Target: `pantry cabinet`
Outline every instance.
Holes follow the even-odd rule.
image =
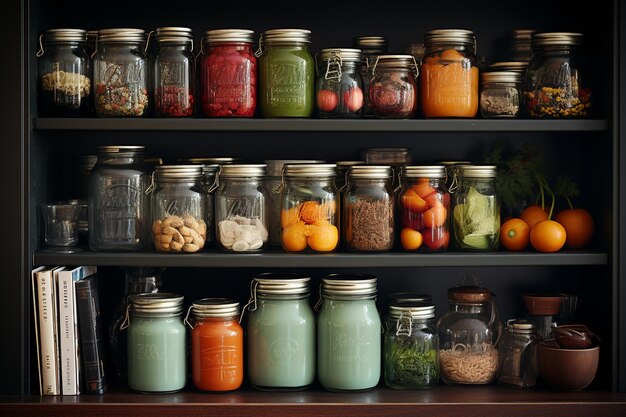
[[[1,29],[5,51],[2,75],[2,148],[0,179],[4,197],[0,209],[4,222],[0,310],[5,339],[0,360],[0,415],[131,416],[177,415],[271,416],[282,415],[321,416],[439,415],[454,416],[542,415],[559,416],[617,416],[626,414],[626,177],[626,151],[622,143],[622,124],[626,123],[626,7],[618,0],[597,0],[592,7],[577,8],[570,2],[431,1],[369,4],[355,2],[295,3],[281,6],[258,2],[216,3],[212,2],[170,3],[116,0],[95,4],[72,0],[61,2],[26,0],[7,8]],[[502,319],[525,316],[522,292],[568,292],[582,295],[578,318],[602,337],[600,370],[593,384],[581,393],[556,392],[542,385],[522,391],[498,386],[439,386],[427,391],[394,391],[381,385],[370,392],[333,393],[316,386],[305,391],[286,393],[257,392],[248,386],[225,394],[203,394],[188,386],[183,392],[164,395],[141,395],[116,385],[104,396],[39,397],[30,282],[31,268],[42,265],[98,265],[103,318],[109,318],[123,290],[123,275],[119,266],[164,266],[163,287],[186,296],[187,300],[211,296],[230,296],[246,302],[251,276],[261,272],[301,272],[310,274],[315,289],[324,274],[336,272],[375,273],[379,281],[379,305],[393,292],[412,291],[432,294],[438,317],[447,310],[446,290],[466,274],[474,274],[496,294]],[[450,160],[481,160],[496,141],[503,141],[508,149],[517,150],[527,143],[538,146],[551,179],[565,173],[581,184],[580,205],[589,209],[596,222],[596,236],[590,248],[551,254],[498,252],[401,253],[358,254],[341,251],[331,254],[286,254],[277,248],[261,254],[238,255],[211,250],[183,257],[149,251],[132,253],[82,252],[61,255],[43,251],[38,203],[76,197],[74,156],[93,153],[98,145],[145,145],[148,154],[170,161],[188,157],[235,156],[248,160],[289,159],[351,160],[360,158],[362,149],[370,147],[410,147],[414,162]],[[353,35],[388,35],[392,53],[402,53],[409,42],[419,41],[426,30],[437,28],[470,28],[477,34],[478,53],[488,63],[506,58],[505,30],[528,27],[548,31],[576,31],[585,33],[594,105],[593,117],[584,120],[470,119],[355,120],[269,119],[41,118],[37,109],[37,37],[45,29],[63,27],[93,29],[113,27],[153,28],[171,25],[192,27],[195,36],[214,28],[251,28],[258,34],[265,29],[287,27],[311,29],[313,53],[325,47],[350,47]]]

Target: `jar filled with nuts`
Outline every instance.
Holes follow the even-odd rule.
[[[204,220],[206,205],[206,189],[203,184],[203,171],[201,165],[163,165],[157,167],[153,174],[153,183],[148,191],[151,195],[152,219],[152,232],[153,242],[157,251],[169,253],[192,253],[199,252],[204,248],[207,236],[207,226]]]

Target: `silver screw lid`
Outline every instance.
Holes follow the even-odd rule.
[[[387,179],[392,177],[393,173],[391,166],[387,165],[354,165],[349,168],[348,173],[348,177],[351,179]]]
[[[271,177],[278,177],[282,176],[283,167],[288,164],[317,164],[325,162],[321,160],[297,160],[291,159],[293,160],[268,160],[264,161],[267,166],[267,175]]]
[[[182,313],[184,297],[176,294],[168,293],[142,293],[140,294],[130,296],[130,312],[136,315],[177,315]]]
[[[260,42],[265,44],[276,43],[311,43],[311,31],[304,29],[271,29],[263,32],[260,37]]]
[[[50,29],[45,31],[42,38],[44,42],[82,42],[87,40],[87,31],[82,29],[60,28]]]
[[[507,321],[507,327],[515,333],[529,334],[534,332],[536,328],[536,324],[526,319],[520,318],[516,319],[511,319]]]
[[[342,48],[328,48],[326,49],[322,49],[319,53],[319,57],[321,61],[327,61],[333,58],[337,58],[347,62],[362,62],[362,53],[360,49]]]
[[[493,83],[512,83],[517,84],[521,83],[522,79],[522,72],[506,71],[491,71],[489,72],[484,72],[480,74],[482,84]]]
[[[322,297],[335,298],[349,298],[372,299],[376,297],[377,293],[377,279],[374,275],[362,274],[330,274],[323,278],[322,277],[321,292]]]
[[[548,46],[575,46],[582,45],[583,41],[583,33],[565,32],[538,32],[532,34],[531,44],[533,49],[537,47]]]
[[[127,42],[142,43],[146,42],[146,34],[143,29],[129,28],[112,28],[108,29],[102,29],[98,31],[98,43],[114,43],[118,42],[122,43]]]
[[[240,304],[236,300],[225,298],[205,298],[203,299],[197,300],[192,303],[192,313],[195,318],[209,318],[213,317],[217,318],[232,317],[240,315]]]
[[[395,55],[379,55],[375,61],[374,59],[374,64],[379,68],[414,68],[416,64],[415,59],[413,55],[401,54],[397,54]]]
[[[256,293],[259,295],[308,295],[310,291],[309,287],[310,277],[302,274],[292,273],[262,273],[253,278],[253,285],[256,285]]]
[[[254,43],[254,31],[246,29],[216,29],[206,31],[204,35],[204,41],[208,43]]]
[[[526,71],[528,66],[528,62],[524,61],[506,61],[502,62],[496,62],[488,66],[489,71],[509,71],[522,72]]]
[[[193,34],[192,29],[185,27],[160,27],[155,30],[155,36],[157,43],[180,42],[191,43],[193,40]]]
[[[231,164],[229,165],[222,165],[219,172],[219,176],[222,178],[234,178],[257,177],[264,177],[266,174],[266,164]]]
[[[326,177],[334,178],[336,175],[336,164],[332,163],[327,164],[286,164],[283,171],[285,177],[308,178],[328,178]]]
[[[390,305],[388,315],[392,318],[400,319],[398,318],[409,316],[413,319],[429,319],[435,317],[435,307],[432,303],[400,302]]]
[[[108,154],[106,155],[115,154],[131,154],[140,153],[145,151],[145,146],[125,145],[112,145],[110,146],[97,146],[98,154]]]
[[[405,178],[446,178],[446,169],[444,165],[428,165],[426,166],[408,165],[402,167],[401,176]]]
[[[497,167],[494,165],[459,165],[458,170],[459,176],[463,177],[472,178],[495,178],[497,175]]]
[[[475,45],[475,39],[474,32],[470,30],[460,29],[435,29],[425,33],[424,38],[424,46],[426,47],[451,44]]]
[[[378,52],[379,53],[386,53],[388,46],[388,41],[387,37],[383,36],[361,36],[353,38],[353,46],[356,48],[362,49],[364,53]]]
[[[200,179],[203,175],[203,165],[158,165],[155,170],[155,180],[167,182],[181,182]]]

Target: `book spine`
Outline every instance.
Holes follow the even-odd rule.
[[[77,324],[76,309],[76,302],[74,294],[74,282],[78,275],[79,271],[73,270],[60,272],[57,286],[59,315],[60,361],[61,391],[63,395],[76,395],[80,393],[78,386],[79,384],[76,360],[78,353],[78,337],[76,329]]]
[[[39,321],[40,329],[39,334],[41,359],[40,357],[42,390],[42,395],[59,395],[58,366],[58,358],[55,344],[54,285],[52,271],[48,270],[37,273],[38,309]]]

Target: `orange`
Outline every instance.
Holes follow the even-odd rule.
[[[500,230],[500,241],[503,247],[511,251],[520,251],[526,249],[529,243],[530,236],[530,228],[526,222],[519,218],[511,218],[503,223]]]
[[[408,227],[402,229],[400,234],[400,238],[402,246],[405,250],[417,250],[421,246],[423,242],[423,238],[422,234],[418,231]]]
[[[290,252],[299,252],[305,250],[307,247],[307,240],[305,224],[303,221],[297,221],[297,222],[287,227],[282,229],[281,242],[283,247],[285,251]]]
[[[301,206],[299,205],[289,209],[285,209],[281,210],[281,226],[283,229],[289,226],[294,224],[300,220],[300,210]]]
[[[592,238],[595,228],[594,222],[592,217],[587,210],[580,208],[576,209],[569,209],[559,212],[555,219],[559,223],[566,229],[567,236],[565,245],[570,248],[582,248],[588,245]]]
[[[339,236],[337,227],[324,220],[318,220],[312,225],[315,227],[315,231],[308,237],[307,241],[310,248],[319,252],[329,252],[334,250],[337,245],[339,240]]]
[[[532,205],[525,208],[522,212],[520,216],[521,219],[528,224],[531,229],[534,225],[543,220],[548,220],[548,213],[541,207],[537,205]]]
[[[552,220],[544,220],[537,223],[530,231],[530,241],[533,248],[540,252],[555,252],[561,249],[564,245],[566,241],[566,229],[559,223]]]
[[[418,196],[423,199],[424,199],[431,194],[435,192],[435,189],[427,182],[419,182],[416,184],[411,186],[411,189],[415,191]]]
[[[423,213],[423,218],[424,226],[428,228],[435,228],[439,227],[443,225],[447,218],[447,211],[443,205],[439,204],[432,207],[430,209]]]
[[[315,201],[305,201],[302,205],[300,212],[300,219],[307,223],[312,223],[322,218],[322,209],[319,203]]]
[[[428,205],[425,200],[420,197],[412,187],[406,191],[402,197],[402,202],[403,206],[414,212],[422,212],[428,209]]]

